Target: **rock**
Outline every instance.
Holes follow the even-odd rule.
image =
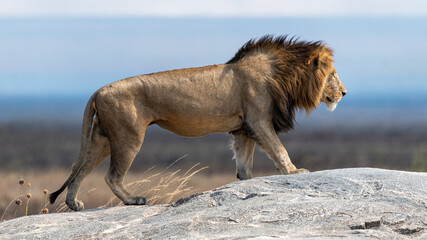
[[[427,239],[427,173],[420,173],[364,168],[320,171],[306,174],[271,176],[236,182],[211,191],[193,195],[179,200],[173,204],[152,206],[128,206],[89,210],[78,212],[46,214],[23,217],[0,223],[0,239],[84,239],[88,238],[103,239],[238,239],[257,238],[261,239],[280,238],[301,238],[318,239],[347,237],[353,239],[371,238],[388,239],[422,238]]]

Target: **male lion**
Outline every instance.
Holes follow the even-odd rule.
[[[289,39],[285,36],[274,37],[265,36],[257,40],[250,40],[225,64],[176,70],[136,76],[118,81],[105,86],[94,93],[88,102],[84,114],[82,129],[81,148],[78,161],[73,165],[71,174],[59,190],[50,195],[50,202],[54,203],[58,195],[68,186],[66,202],[71,210],[83,210],[83,203],[75,199],[81,182],[96,166],[111,155],[111,163],[105,180],[115,195],[127,205],[141,205],[147,203],[143,196],[133,197],[123,186],[123,179],[143,141],[146,128],[153,123],[182,136],[196,137],[215,132],[230,132],[234,140],[233,147],[237,168],[237,177],[241,180],[251,178],[255,143],[259,145],[275,163],[276,167],[284,174],[308,172],[304,169],[296,169],[276,133],[293,129],[295,109],[304,109],[308,114],[323,101],[329,109],[334,110],[338,101],[347,93],[332,65],[332,50],[320,42],[308,42]]]

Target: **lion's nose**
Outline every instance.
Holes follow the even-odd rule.
[[[344,96],[348,93],[345,91],[344,91],[342,92],[342,96]]]

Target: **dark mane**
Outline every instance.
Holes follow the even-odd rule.
[[[326,76],[332,68],[332,50],[327,47],[320,41],[311,42],[305,41],[301,41],[294,37],[266,35],[257,40],[252,39],[242,46],[236,53],[233,58],[228,61],[227,64],[238,64],[241,59],[254,54],[263,54],[268,57],[271,68],[271,73],[265,73],[273,100],[273,121],[276,131],[286,131],[292,129],[294,124],[295,111],[297,108],[304,109],[308,115],[314,108],[320,104],[320,99],[322,94]]]
[[[251,39],[240,48],[233,57],[233,58],[228,61],[227,64],[231,63],[235,63],[246,56],[246,55],[255,51],[262,52],[282,51],[287,50],[294,51],[298,49],[300,52],[301,50],[310,51],[316,49],[324,45],[321,41],[310,42],[304,41],[300,41],[295,37],[288,37],[288,35],[279,36],[275,37],[272,35],[266,35],[258,39]]]

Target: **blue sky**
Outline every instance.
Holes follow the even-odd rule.
[[[427,1],[320,1],[309,0],[297,1],[189,1],[144,1],[84,1],[60,2],[51,0],[33,1],[7,1],[0,2],[0,95],[6,96],[39,95],[75,95],[86,96],[107,83],[134,75],[185,67],[192,67],[222,63],[231,58],[237,49],[249,39],[267,34],[288,34],[298,36],[304,40],[323,40],[335,50],[336,68],[348,90],[356,96],[393,95],[398,94],[410,97],[427,95],[427,70],[425,58],[427,54]]]

